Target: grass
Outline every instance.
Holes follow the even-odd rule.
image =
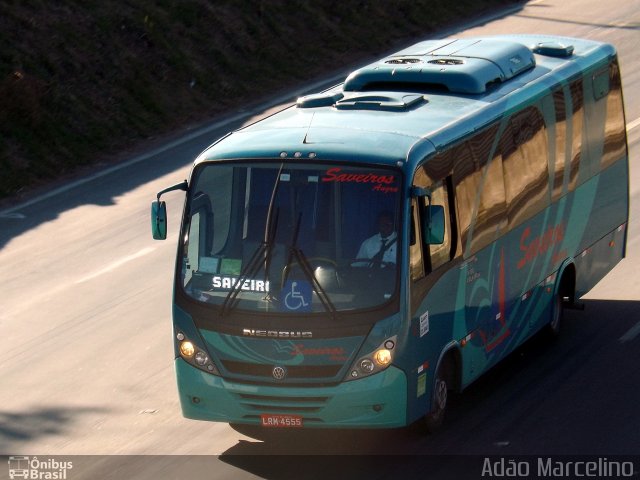
[[[419,36],[475,14],[515,2],[511,0],[395,0],[391,1],[329,0],[314,2],[299,0],[132,0],[112,3],[95,0],[3,0],[0,7],[0,198],[10,197],[30,187],[43,184],[93,162],[103,161],[151,137],[169,133],[184,125],[202,122],[224,111],[338,70],[367,56],[384,54],[400,41]]]

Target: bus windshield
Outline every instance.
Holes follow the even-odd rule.
[[[397,290],[399,242],[399,196],[401,180],[399,171],[379,168],[282,163],[233,163],[203,163],[194,170],[184,224],[180,281],[186,293],[195,300],[219,307],[223,314],[233,309],[261,312],[303,313],[328,312],[334,315],[338,312],[371,308],[390,302]]]

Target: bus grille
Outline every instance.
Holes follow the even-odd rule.
[[[320,396],[311,397],[293,396],[271,396],[251,394],[238,394],[237,396],[240,403],[246,408],[262,412],[307,414],[317,412],[323,408],[328,401],[330,397]]]
[[[334,378],[339,372],[343,365],[296,365],[294,366],[286,366],[287,374],[287,379],[301,379]],[[228,373],[245,375],[257,377],[265,377],[272,378],[273,365],[256,364],[236,361],[225,360],[221,362]]]

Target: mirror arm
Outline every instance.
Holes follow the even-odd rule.
[[[157,200],[159,203],[161,195],[168,192],[172,191],[179,190],[187,192],[188,190],[188,183],[186,179],[182,182],[174,185],[170,187],[164,189],[157,193]]]
[[[411,192],[411,197],[415,198],[426,197],[431,198],[431,191],[428,189],[423,187],[413,186],[411,188],[410,194]]]

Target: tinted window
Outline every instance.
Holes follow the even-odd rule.
[[[502,160],[497,146],[496,137],[498,130],[498,126],[493,126],[478,134],[454,150],[457,154],[456,163],[454,170],[454,181],[456,193],[456,206],[458,210],[458,221],[459,229],[462,239],[462,246],[465,254],[472,254],[492,242],[502,234],[506,227],[506,197],[504,185]]]
[[[400,240],[399,196],[401,181],[399,171],[371,168],[333,167],[308,165],[252,164],[205,164],[197,169],[191,182],[183,248],[182,285],[188,295],[202,302],[227,307],[231,303],[241,309],[290,313],[326,311],[328,302],[337,310],[353,310],[381,305],[389,301],[396,292],[397,268]]]
[[[605,133],[604,147],[601,162],[601,169],[604,169],[622,157],[626,154],[626,136],[620,74],[618,65],[615,63],[611,65],[609,72],[610,77],[609,82],[609,94],[607,98]]]
[[[539,109],[532,107],[528,107],[512,116],[505,128],[501,140],[501,148],[504,171],[504,180],[506,193],[507,209],[510,226],[516,226],[548,206],[550,200],[549,193],[548,144],[547,135],[543,119]]]

